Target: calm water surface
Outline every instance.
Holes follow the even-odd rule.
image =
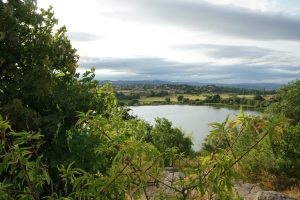
[[[200,150],[201,144],[211,128],[209,127],[209,123],[216,122],[223,122],[228,114],[232,117],[240,112],[238,109],[222,108],[218,108],[210,106],[199,106],[177,105],[159,105],[157,106],[136,106],[128,107],[132,110],[131,113],[143,119],[153,125],[155,124],[155,118],[160,117],[160,118],[164,117],[171,121],[172,121],[173,125],[180,128],[192,136],[195,150]],[[255,111],[244,111],[245,114],[257,115],[259,113]]]

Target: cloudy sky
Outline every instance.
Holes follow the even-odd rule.
[[[180,81],[193,81],[211,83],[254,83],[263,82],[286,83],[300,77],[300,0],[294,0],[87,0],[83,1],[75,0],[38,0],[39,6],[45,8],[52,4],[60,25],[66,25],[70,39],[80,55],[80,66],[77,72],[81,72],[93,66],[96,68],[96,77],[101,80],[157,80]]]

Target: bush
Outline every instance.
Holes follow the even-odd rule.
[[[155,121],[156,123],[154,127],[151,132],[152,140],[152,142],[157,148],[160,152],[165,152],[169,149],[173,148],[177,148],[179,154],[180,153],[184,153],[185,155],[189,155],[192,151],[192,144],[193,144],[190,137],[186,136],[184,132],[178,128],[173,128],[171,122],[164,118],[157,118]]]
[[[273,104],[269,110],[270,112],[278,114],[283,114],[289,118],[290,118],[296,121],[294,122],[299,122],[300,120],[300,80],[295,80],[297,81],[292,82],[287,85],[280,88],[275,98],[276,98],[278,102]]]

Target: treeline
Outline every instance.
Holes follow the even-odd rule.
[[[181,85],[151,85],[147,84],[145,85],[127,85],[123,86],[119,85],[114,85],[114,89],[116,92],[116,96],[119,101],[121,106],[126,105],[132,106],[133,105],[163,104],[180,104],[195,105],[214,104],[230,106],[241,106],[257,108],[262,108],[266,107],[277,100],[271,96],[277,92],[273,90],[256,90],[236,88],[225,87],[212,85],[201,86]],[[159,100],[148,101],[139,101],[143,98],[151,98],[153,97],[165,97]],[[269,98],[265,99],[264,96],[271,97]],[[227,97],[222,97],[225,93]],[[190,98],[189,96],[193,96],[195,98]],[[175,101],[173,100],[175,99],[171,97],[176,97]],[[204,99],[201,97],[205,97]]]
[[[130,91],[129,97],[131,95],[138,94],[142,96],[154,97],[158,97],[170,95],[175,94],[218,94],[223,93],[241,95],[256,95],[254,94],[263,95],[268,95],[277,93],[275,90],[261,90],[247,89],[231,87],[218,86],[214,85],[195,86],[187,85],[173,85],[169,84],[163,85],[138,84],[134,85],[122,85],[114,84],[113,86],[117,93],[118,94],[123,93],[122,91]]]
[[[216,94],[214,95],[205,95],[204,99],[197,98],[191,99],[188,97],[184,97],[184,95],[178,95],[175,101],[172,101],[170,97],[166,97],[160,101],[156,100],[148,103],[142,102],[140,102],[140,98],[142,98],[138,95],[128,95],[130,96],[125,95],[125,97],[120,97],[119,95],[119,101],[120,101],[119,105],[122,106],[129,105],[127,106],[148,105],[169,105],[173,104],[192,105],[205,105],[228,106],[233,106],[238,107],[242,106],[246,108],[251,108],[262,109],[267,107],[278,100],[276,98],[272,98],[266,99],[262,96],[258,94],[254,95],[252,98],[240,97],[236,95],[232,95],[228,97],[224,98],[222,98],[220,94]],[[128,100],[126,105],[123,101],[124,100]],[[131,97],[133,98],[128,98]]]
[[[192,100],[188,98],[186,98],[182,95],[177,96],[177,101],[182,104],[197,105],[211,104],[222,105],[223,105],[243,106],[248,107],[261,108],[269,106],[269,105],[277,100],[273,99],[267,100],[265,98],[258,94],[254,95],[251,99],[244,97],[239,97],[236,95],[230,96],[226,98],[222,98],[219,94],[214,94],[216,95],[206,95],[206,98],[203,100],[198,99]],[[167,98],[165,102],[168,102]]]

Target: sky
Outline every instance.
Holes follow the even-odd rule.
[[[46,8],[52,5],[60,26],[65,25],[68,31],[67,33],[73,45],[77,49],[80,56],[78,72],[80,73],[95,66],[97,80],[158,80],[188,82],[217,83],[287,83],[300,77],[300,0],[294,0],[87,0],[83,1],[75,0],[38,0],[39,7]]]

